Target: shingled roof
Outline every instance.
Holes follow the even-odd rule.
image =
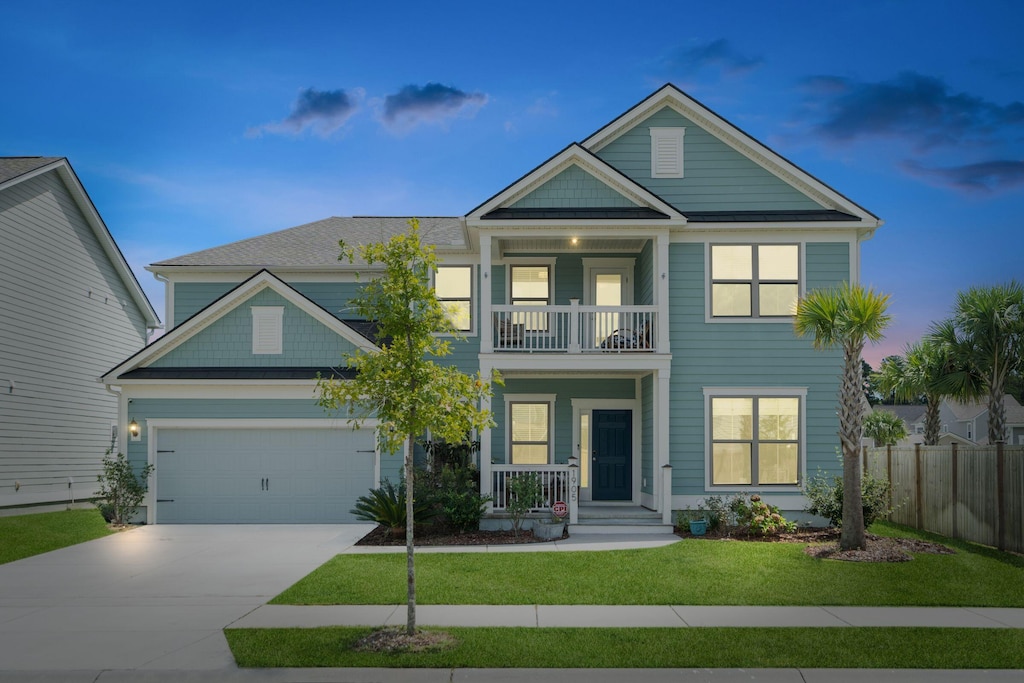
[[[8,181],[62,159],[64,157],[45,157],[37,156],[35,157],[0,157],[0,184]]]
[[[183,266],[288,268],[338,267],[339,239],[351,244],[362,244],[383,241],[408,229],[408,217],[384,217],[356,216],[352,217],[333,217],[154,263],[151,268]],[[420,217],[419,222],[422,241],[435,245],[439,250],[463,250],[469,248],[460,217]]]

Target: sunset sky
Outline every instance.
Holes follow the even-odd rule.
[[[0,22],[0,61],[5,65],[0,100],[0,156],[67,156],[158,310],[163,313],[163,289],[143,267],[151,262],[334,215],[462,215],[573,141],[580,141],[665,83],[672,82],[720,115],[886,221],[863,251],[862,280],[893,296],[894,322],[884,343],[867,351],[871,364],[920,336],[931,322],[947,315],[957,290],[1024,278],[1024,2],[814,2],[548,2],[491,3],[39,2],[10,4]]]

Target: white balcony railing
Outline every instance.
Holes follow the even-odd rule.
[[[492,307],[494,328],[493,351],[559,353],[612,353],[657,352],[657,306],[586,306],[573,303],[569,305],[545,306],[523,306],[497,305]]]
[[[491,464],[491,508],[493,512],[501,513],[506,511],[509,500],[512,495],[510,484],[516,477],[536,475],[542,488],[542,495],[538,505],[531,509],[531,513],[549,513],[556,502],[564,502],[568,507],[569,522],[576,523],[578,513],[579,466],[575,464],[576,458],[572,458],[573,463],[568,465],[551,464],[537,465]]]

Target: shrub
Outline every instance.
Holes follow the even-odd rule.
[[[368,494],[360,497],[350,512],[359,519],[376,523],[391,529],[392,534],[406,528],[406,491],[404,481],[398,487],[385,478],[379,488],[370,490]],[[432,501],[426,497],[417,496],[414,502],[414,522],[421,525],[437,515]]]
[[[540,504],[540,500],[543,495],[543,488],[539,477],[534,472],[511,478],[508,482],[509,497],[506,506],[512,524],[514,534],[517,538],[524,515]]]
[[[808,502],[805,511],[828,519],[832,526],[841,527],[842,523],[843,493],[843,484],[842,477],[837,475],[829,479],[820,474],[808,483],[805,492]],[[869,527],[875,521],[889,514],[892,510],[889,506],[890,485],[888,481],[864,472],[862,476],[862,505],[865,527]]]
[[[479,488],[479,473],[472,467],[458,468],[444,469],[439,479],[439,487],[436,493],[437,506],[445,524],[460,533],[477,529],[491,497],[481,495]]]
[[[730,509],[735,513],[737,524],[748,529],[752,533],[765,536],[785,532],[792,532],[796,530],[796,523],[784,519],[778,507],[766,504],[759,495],[753,494],[748,499],[738,496],[730,500]]]
[[[101,512],[109,522],[120,525],[127,524],[132,514],[142,502],[147,490],[147,481],[153,469],[153,465],[147,465],[140,469],[138,476],[125,455],[121,452],[112,458],[108,450],[102,461],[103,473],[97,476],[100,486],[97,492]]]

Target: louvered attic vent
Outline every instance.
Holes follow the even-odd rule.
[[[683,178],[683,142],[686,129],[681,127],[665,128],[650,127],[651,143],[651,178]]]
[[[252,306],[251,310],[252,316],[252,354],[281,354],[283,350],[283,316],[284,308],[280,306]]]

